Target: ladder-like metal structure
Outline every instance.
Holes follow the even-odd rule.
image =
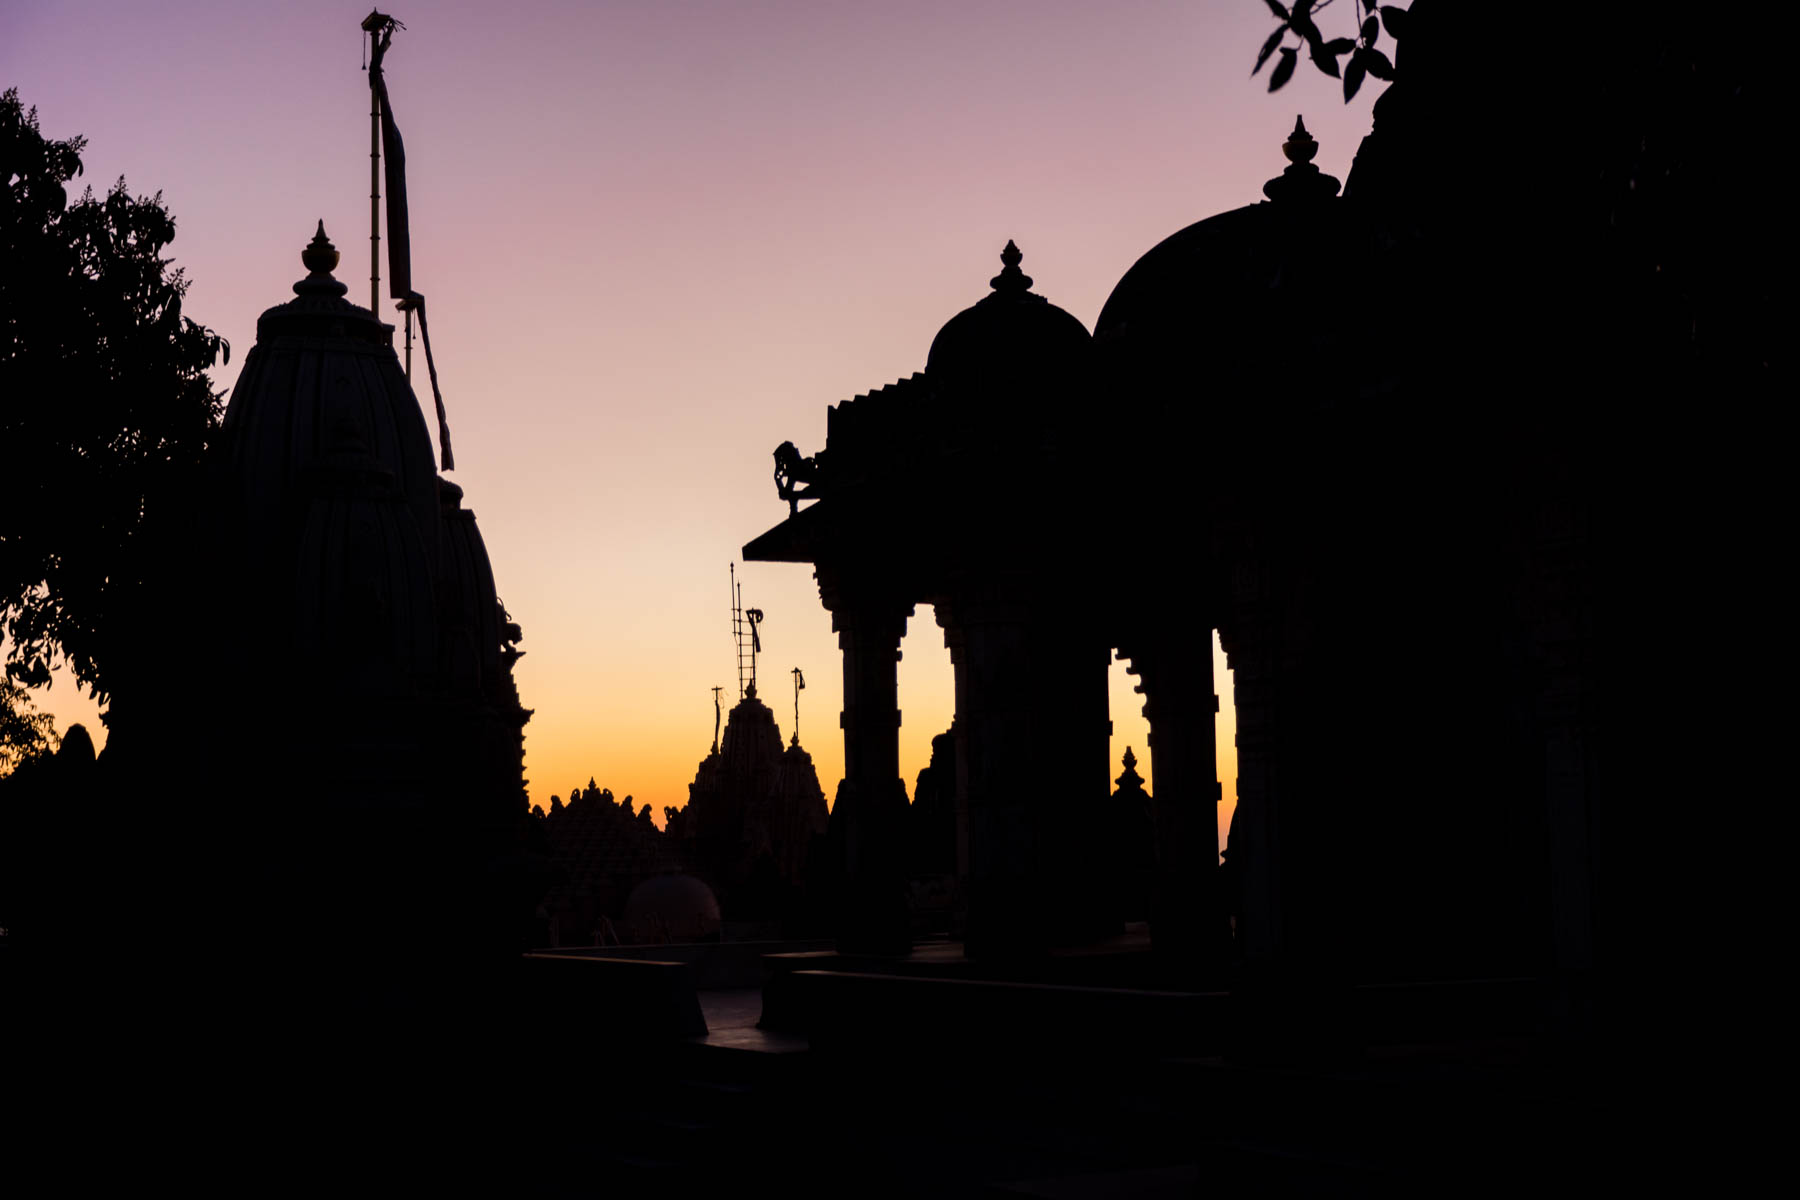
[[[732,622],[734,642],[736,649],[740,700],[756,696],[756,657],[761,651],[758,627],[764,618],[761,609],[745,609],[742,604],[741,587],[735,580],[735,562],[730,567]]]

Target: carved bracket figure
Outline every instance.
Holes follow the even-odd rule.
[[[790,503],[790,516],[797,514],[799,500],[803,498],[817,498],[820,471],[818,457],[802,457],[792,441],[784,441],[774,452],[774,477],[780,497]],[[810,484],[804,491],[798,487],[802,484]]]

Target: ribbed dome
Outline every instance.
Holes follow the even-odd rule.
[[[342,424],[355,429],[369,455],[391,476],[424,539],[426,556],[435,567],[438,545],[439,501],[432,441],[419,406],[391,345],[392,327],[379,323],[369,311],[344,301],[345,286],[329,274],[338,257],[321,227],[301,256],[310,274],[293,286],[297,299],[267,310],[258,321],[258,344],[250,351],[224,417],[222,437],[225,458],[249,536],[265,537],[285,527],[298,474],[329,451]]]
[[[475,682],[485,689],[496,686],[501,677],[500,650],[502,639],[500,608],[490,560],[473,512],[460,506],[464,492],[455,482],[439,477],[443,541],[439,577],[439,604],[444,676],[454,687]]]
[[[989,282],[994,291],[974,305],[957,314],[940,329],[929,350],[926,377],[941,385],[991,384],[1022,378],[1054,377],[1083,363],[1091,339],[1085,326],[1072,315],[1029,290],[1033,280],[1019,270],[1022,254],[1011,240],[1002,252],[1003,271]]]
[[[300,516],[295,562],[294,633],[297,649],[313,668],[378,692],[397,689],[429,676],[436,664],[437,638],[433,582],[427,559],[426,543],[390,473],[371,456],[361,434],[347,414],[341,415],[330,450],[303,469],[294,488]]]

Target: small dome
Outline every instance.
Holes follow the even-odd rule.
[[[624,918],[638,940],[677,942],[701,940],[718,936],[721,924],[720,908],[716,896],[708,885],[694,876],[678,873],[664,873],[637,884],[627,899]]]
[[[301,259],[309,274],[293,285],[295,299],[265,310],[258,319],[257,338],[262,343],[283,335],[306,337],[335,337],[390,346],[393,326],[384,324],[372,311],[345,300],[349,288],[332,275],[341,258],[339,252],[326,236],[321,219],[311,242],[303,249]]]
[[[1091,339],[1081,320],[1029,290],[1033,281],[1018,268],[1023,255],[1010,239],[1002,253],[1003,271],[989,282],[994,291],[947,322],[935,337],[928,354],[926,376],[939,384],[960,384],[1057,375],[1081,363]]]

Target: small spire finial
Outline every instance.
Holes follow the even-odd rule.
[[[1293,163],[1310,163],[1318,151],[1318,144],[1305,128],[1302,116],[1297,116],[1294,130],[1282,147],[1284,155]]]
[[[1137,759],[1131,747],[1128,745],[1122,757],[1122,765],[1128,770],[1134,769],[1137,763]]]
[[[1022,261],[1022,253],[1010,238],[1000,256],[1003,264],[1003,272],[990,280],[990,285],[995,291],[1003,292],[1024,293],[1031,287],[1033,280],[1021,271],[1019,265]]]
[[[311,273],[329,275],[340,262],[340,254],[327,236],[321,219],[318,223],[316,232],[310,243],[303,249],[302,257],[303,264]]]
[[[339,252],[329,239],[320,219],[313,239],[302,251],[302,262],[309,274],[292,286],[297,295],[313,297],[342,297],[348,290],[346,285],[336,279],[331,273],[341,260]]]
[[[1337,178],[1324,174],[1312,161],[1319,149],[1318,143],[1305,128],[1303,118],[1297,116],[1294,129],[1282,146],[1283,153],[1290,162],[1281,175],[1267,182],[1263,189],[1265,196],[1280,203],[1305,204],[1328,200],[1337,195],[1342,185]]]

